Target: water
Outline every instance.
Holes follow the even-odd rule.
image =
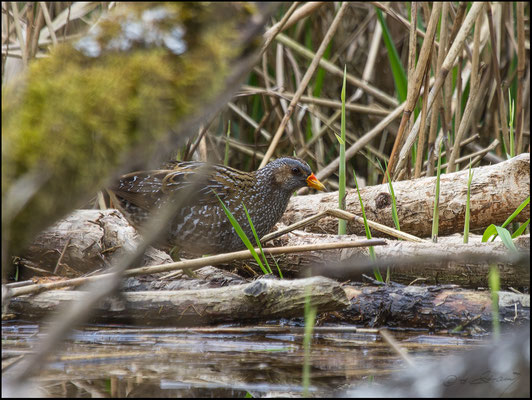
[[[93,326],[74,331],[61,350],[54,354],[36,380],[43,394],[48,396],[67,397],[111,396],[146,397],[242,397],[248,393],[253,396],[302,396],[303,327],[270,325],[242,327],[224,326],[213,328],[144,328],[117,326]],[[354,326],[317,327],[312,343],[310,396],[326,396],[345,387],[364,382],[384,383],[392,374],[408,367],[375,330],[356,331]],[[454,336],[430,335],[425,331],[391,331],[394,337],[415,361],[430,360],[482,345],[482,340]],[[27,354],[44,335],[42,327],[35,324],[2,323],[3,377],[9,376],[10,369],[5,367],[22,355]]]

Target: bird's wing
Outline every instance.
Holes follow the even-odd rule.
[[[218,205],[219,201],[216,195],[224,202],[237,191],[244,193],[254,184],[255,180],[253,174],[242,172],[232,168],[198,162],[170,162],[165,164],[166,169],[135,172],[122,176],[118,184],[109,189],[116,195],[136,206],[140,207],[148,211],[159,206],[162,198],[181,199],[183,205]]]
[[[197,162],[179,162],[173,171],[167,174],[163,180],[162,187],[162,191],[173,196],[181,194],[190,199],[190,202],[196,205],[209,205],[220,204],[216,194],[222,201],[228,196],[235,187],[235,183],[231,176],[227,176],[227,169],[219,166],[206,164]]]
[[[172,170],[150,170],[146,171],[140,171],[134,172],[121,176],[119,181],[113,186],[108,189],[114,194],[134,205],[149,211],[157,205],[160,199],[163,194],[162,189],[162,183],[167,174],[172,172]]]

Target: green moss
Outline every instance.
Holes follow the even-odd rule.
[[[3,231],[8,220],[12,242],[22,243],[57,217],[77,206],[105,183],[106,175],[123,162],[123,158],[140,147],[145,154],[151,154],[157,141],[184,119],[197,111],[223,88],[232,61],[242,50],[234,46],[238,33],[236,27],[249,16],[249,10],[239,4],[172,3],[161,5],[149,4],[119,6],[117,12],[103,19],[96,30],[85,38],[85,42],[59,45],[51,51],[50,57],[32,62],[23,87],[9,88],[3,93],[2,128],[2,193],[3,199],[15,181],[30,171],[38,170],[50,178],[17,216],[10,215],[3,219]],[[147,15],[154,17],[138,40],[128,40],[124,28],[134,23],[146,23]],[[161,38],[172,32],[182,33],[184,47],[167,46],[163,40],[149,39],[154,31]],[[91,53],[90,48],[99,48],[99,53]],[[174,34],[174,45],[179,42]]]

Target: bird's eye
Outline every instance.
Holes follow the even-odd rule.
[[[300,172],[299,168],[295,167],[293,168],[292,169],[292,173],[295,175],[299,175],[300,173]]]

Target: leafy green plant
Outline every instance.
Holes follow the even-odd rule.
[[[526,206],[530,201],[530,196],[528,196],[507,219],[500,227],[492,224],[485,230],[482,238],[482,242],[487,242],[491,237],[494,241],[497,235],[500,237],[503,243],[510,251],[514,252],[518,251],[511,239],[520,235],[525,230],[529,223],[529,219],[519,227],[513,235],[505,228]],[[488,278],[492,301],[492,318],[493,332],[495,339],[500,336],[499,314],[498,303],[498,292],[500,289],[500,277],[497,265],[494,264],[490,265],[490,270]]]
[[[528,196],[517,208],[507,219],[499,228],[504,228],[515,219],[520,212],[530,203],[530,196]],[[493,242],[499,233],[496,225],[492,224],[486,228],[483,234],[482,238],[482,242],[487,242],[491,237]],[[518,236],[524,232],[529,223],[530,219],[529,218],[526,222],[521,225],[511,237],[514,238]]]

